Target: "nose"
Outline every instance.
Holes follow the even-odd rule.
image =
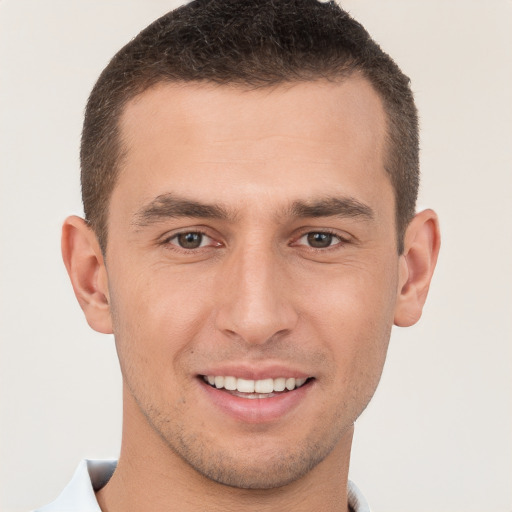
[[[218,289],[216,315],[216,327],[226,335],[238,338],[248,344],[262,344],[290,332],[297,323],[298,315],[290,299],[292,296],[286,270],[283,264],[271,249],[264,250],[253,247],[247,247],[231,255],[225,266]]]

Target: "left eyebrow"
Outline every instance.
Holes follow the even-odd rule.
[[[364,220],[372,220],[374,217],[374,212],[371,207],[351,197],[328,197],[310,202],[296,201],[291,204],[289,212],[292,216],[303,218],[330,217],[353,218],[361,218]]]

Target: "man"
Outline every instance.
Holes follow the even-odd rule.
[[[83,463],[62,495],[44,510],[101,510],[110,512],[140,510],[363,511],[369,508],[355,485],[347,481],[354,422],[370,401],[381,375],[392,325],[412,326],[420,317],[439,250],[439,229],[434,211],[414,212],[418,185],[418,134],[416,110],[407,78],[359,25],[334,4],[308,0],[258,1],[206,0],[190,3],[153,23],[114,57],[93,88],[86,110],[81,152],[84,219],[68,217],[62,230],[63,257],[78,300],[92,329],[114,334],[123,377],[123,438],[119,462]]]

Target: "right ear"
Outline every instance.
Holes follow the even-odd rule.
[[[102,333],[109,334],[113,333],[110,307],[109,303],[108,278],[102,252],[95,234],[85,220],[76,216],[69,216],[63,224],[61,245],[63,259],[77,299],[86,317],[88,324],[95,330]]]

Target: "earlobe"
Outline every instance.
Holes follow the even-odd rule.
[[[76,296],[90,326],[98,332],[109,334],[113,332],[109,302],[107,273],[102,253],[94,232],[84,220],[76,216],[71,216],[65,220],[62,230],[62,256]]]
[[[405,234],[404,251],[400,258],[399,285],[394,321],[395,325],[404,327],[413,325],[418,321],[421,315],[437,260],[440,247],[440,233],[437,215],[433,210],[426,210],[417,214],[410,223]]]

